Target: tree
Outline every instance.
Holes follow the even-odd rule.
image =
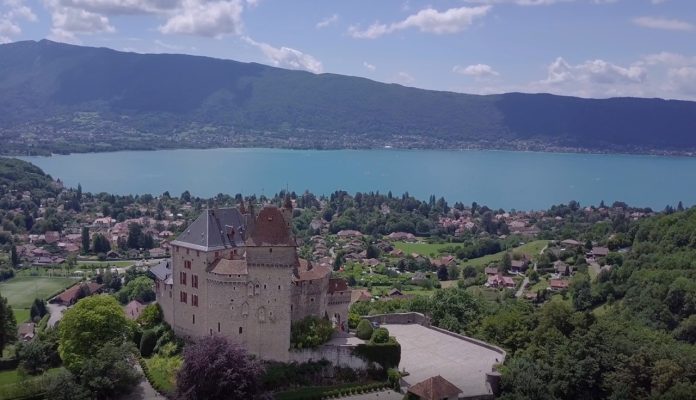
[[[84,360],[93,355],[108,342],[123,343],[131,334],[131,328],[120,305],[113,297],[105,295],[98,295],[89,297],[79,300],[75,306],[67,310],[59,326],[59,352],[66,367],[74,372],[80,369]]]
[[[153,281],[146,276],[141,275],[129,280],[127,284],[118,292],[119,299],[122,303],[126,303],[129,301],[136,300],[142,303],[146,303],[155,299],[155,294],[153,288]]]
[[[89,252],[90,248],[90,238],[89,227],[83,227],[82,230],[81,234],[82,248],[82,252],[85,254]]]
[[[481,311],[481,305],[479,300],[473,297],[470,293],[463,289],[455,288],[449,288],[436,291],[430,303],[431,307],[431,317],[434,325],[453,332],[458,333],[467,329],[471,323],[475,321],[480,317]]]
[[[19,264],[19,258],[16,247],[14,244],[11,247],[10,251],[11,255],[10,260],[11,258],[11,263],[13,267],[17,267]]]
[[[19,367],[30,375],[34,375],[42,373],[50,367],[51,355],[51,344],[41,340],[36,339],[18,346],[17,353],[18,358],[20,361]]]
[[[363,340],[369,340],[373,333],[373,327],[370,321],[366,319],[362,319],[358,324],[356,331],[356,336]]]
[[[123,342],[119,344],[112,342],[106,342],[95,354],[85,360],[77,376],[81,386],[90,392],[94,399],[105,399],[114,398],[122,394],[130,392],[141,380],[141,375],[133,366],[133,356],[136,350],[130,342]]]
[[[509,252],[505,252],[505,253],[503,256],[501,263],[505,271],[511,268],[512,258]]]
[[[91,400],[91,397],[88,391],[78,384],[74,375],[67,370],[61,369],[55,375],[51,375],[46,386],[46,392],[49,393],[52,400]]]
[[[448,279],[448,270],[446,266],[442,265],[439,268],[438,266],[437,274],[438,280],[443,281],[449,280]]]
[[[96,253],[106,253],[111,250],[111,246],[109,241],[104,235],[100,234],[96,234],[93,239],[92,250]]]
[[[33,303],[30,310],[30,316],[32,320],[40,319],[48,313],[45,301],[41,299],[36,298]]]
[[[17,341],[17,323],[12,308],[8,303],[6,297],[0,297],[0,355],[7,344],[13,343]]]
[[[229,342],[226,338],[220,336],[204,337],[184,350],[182,366],[177,374],[176,381],[176,390],[177,398],[182,400],[205,399],[211,400],[234,399],[247,399],[254,398],[260,391],[260,377],[263,371],[261,365],[242,348]]]
[[[150,329],[161,323],[163,319],[162,311],[160,305],[156,303],[153,303],[146,306],[143,310],[137,321],[144,329]]]
[[[158,340],[157,332],[153,329],[148,329],[143,332],[141,337],[140,344],[140,352],[141,356],[145,357],[149,357],[153,352]]]

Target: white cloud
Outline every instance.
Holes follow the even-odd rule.
[[[370,71],[374,71],[376,70],[376,66],[365,61],[364,63],[363,61],[363,66]]]
[[[250,38],[245,36],[242,40],[260,49],[269,60],[275,66],[294,69],[306,70],[315,73],[323,73],[323,66],[321,62],[312,56],[304,53],[298,50],[287,47],[276,48],[266,43],[257,42]]]
[[[115,32],[115,28],[111,24],[107,17],[81,9],[68,8],[64,7],[56,7],[52,13],[52,21],[53,25],[50,38],[62,41],[71,42],[79,42],[75,35],[78,34],[86,34],[109,33]]]
[[[531,6],[550,5],[563,2],[570,2],[575,0],[464,0],[469,3],[488,4],[514,4],[524,6]]]
[[[645,81],[648,72],[641,66],[635,65],[624,67],[599,59],[586,61],[584,63],[576,65],[571,65],[565,61],[562,57],[559,57],[549,65],[547,79],[542,82],[552,84],[560,84],[573,81],[578,82],[605,84],[630,83],[640,83]]]
[[[413,76],[406,72],[401,71],[396,74],[396,79],[395,79],[397,83],[407,84],[411,84],[415,82],[415,78]]]
[[[339,18],[338,14],[333,14],[332,16],[325,18],[316,24],[316,28],[319,29],[325,28],[338,22]]]
[[[493,69],[490,65],[482,64],[475,64],[464,67],[457,65],[453,67],[452,71],[463,75],[470,76],[478,78],[488,77],[499,76],[499,73]]]
[[[27,6],[23,4],[22,0],[4,0],[0,5],[5,7],[0,8],[0,43],[6,43],[12,41],[13,37],[20,35],[22,31],[19,23],[22,21],[36,22],[37,18],[33,11]]]
[[[181,34],[202,36],[219,38],[227,34],[241,34],[243,30],[243,25],[241,17],[243,10],[243,4],[238,0],[218,1],[184,0],[180,9],[176,10],[173,16],[167,20],[165,24],[159,27],[159,31],[165,34]]]
[[[669,69],[668,76],[670,80],[670,84],[676,92],[687,95],[696,96],[696,67],[682,67],[678,68]]]
[[[695,29],[694,25],[688,22],[675,19],[671,19],[658,17],[645,16],[643,17],[638,17],[633,19],[633,23],[639,26],[647,28],[656,29],[668,30],[683,31],[691,31]]]
[[[374,23],[367,28],[363,30],[356,26],[351,26],[348,32],[353,38],[368,39],[373,39],[397,31],[411,28],[415,28],[423,32],[438,34],[451,34],[460,32],[472,25],[475,19],[485,16],[491,8],[491,6],[487,5],[483,6],[452,8],[441,12],[431,8],[423,9],[401,21],[389,24]]]
[[[59,0],[54,3],[67,8],[82,9],[94,13],[103,14],[108,16],[119,15],[154,14],[175,10],[180,6],[180,0]]]
[[[677,66],[696,65],[696,56],[686,56],[681,54],[669,52],[659,52],[661,53],[650,54],[643,57],[642,62],[648,65],[659,65],[661,64],[671,66]]]

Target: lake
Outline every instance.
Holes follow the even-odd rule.
[[[473,201],[495,208],[526,210],[547,208],[552,205],[577,200],[583,205],[599,204],[602,200],[609,204],[616,200],[661,210],[668,204],[675,205],[681,200],[686,206],[696,203],[696,158],[622,155],[569,154],[496,151],[380,150],[340,150],[332,151],[265,149],[185,149],[179,150],[145,151],[59,155],[48,157],[23,157],[74,188],[80,182],[84,191],[123,194],[162,194],[165,190],[176,196],[188,189],[195,196],[210,197],[218,193],[271,195],[286,187],[298,193],[308,190],[316,194],[329,194],[335,190],[392,192],[395,196],[406,192],[425,200],[432,194],[445,197],[450,204],[459,201],[469,205]]]

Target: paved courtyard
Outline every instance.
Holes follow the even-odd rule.
[[[461,339],[415,324],[386,324],[382,326],[388,329],[391,335],[396,337],[401,345],[402,355],[399,369],[411,373],[403,379],[409,386],[415,384],[435,375],[440,375],[461,389],[464,397],[490,394],[489,388],[486,384],[486,373],[491,371],[494,364],[503,361],[501,354],[495,351]]]

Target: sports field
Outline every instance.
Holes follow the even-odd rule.
[[[48,300],[48,297],[53,295],[65,288],[70,286],[76,282],[76,279],[56,277],[37,277],[26,276],[22,277],[16,277],[1,283],[0,284],[0,295],[7,298],[10,305],[14,308],[30,308],[35,298],[42,298]]]

